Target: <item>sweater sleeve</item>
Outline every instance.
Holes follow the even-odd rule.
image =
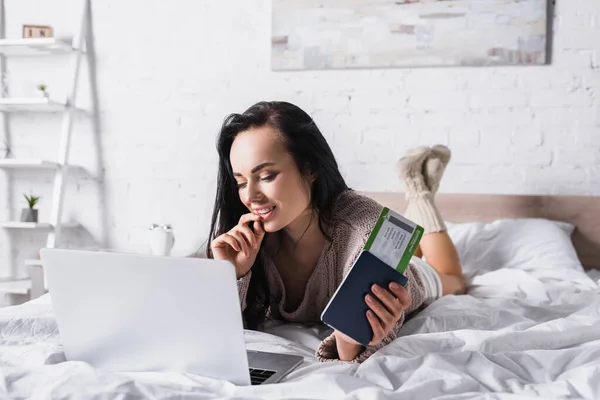
[[[423,284],[419,276],[414,270],[414,266],[410,263],[405,273],[408,280],[406,288],[411,298],[411,302],[407,309],[402,313],[399,320],[394,328],[385,336],[381,342],[376,345],[372,345],[367,347],[352,360],[349,362],[361,363],[370,357],[374,353],[392,342],[397,338],[398,332],[405,320],[405,316],[410,314],[422,306],[426,298]],[[323,340],[317,350],[316,355],[317,359],[322,362],[335,361],[339,361],[339,356],[337,351],[337,347],[335,335],[333,333]]]
[[[241,278],[237,280],[238,293],[240,298],[241,310],[243,313],[246,308],[247,304],[246,303],[246,298],[252,272],[251,271]]]
[[[238,293],[240,298],[241,311],[243,315],[243,313],[247,307],[246,298],[248,290],[250,280],[252,271],[241,278],[237,280]],[[245,320],[242,316],[243,324],[243,328],[247,330],[247,325]]]

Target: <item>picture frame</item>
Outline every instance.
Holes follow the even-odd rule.
[[[278,71],[342,69],[365,68],[391,68],[532,65],[542,65],[550,63],[552,31],[551,27],[553,0],[347,0],[325,1],[303,0],[272,0],[271,39],[271,70]]]
[[[23,25],[22,34],[22,38],[44,38],[53,37],[53,29],[51,26],[35,25]]]

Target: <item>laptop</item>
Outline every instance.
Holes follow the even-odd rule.
[[[84,361],[97,368],[112,371],[175,371],[226,380],[237,385],[266,384],[278,382],[302,362],[304,357],[246,350],[240,304],[234,266],[227,261],[63,249],[42,249],[40,252],[62,345],[67,360]]]

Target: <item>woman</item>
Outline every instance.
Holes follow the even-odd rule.
[[[302,323],[320,322],[320,314],[362,249],[382,209],[378,203],[349,189],[341,175],[331,150],[312,118],[298,107],[287,102],[259,102],[241,114],[231,114],[224,121],[217,143],[219,156],[218,187],[209,237],[211,242],[206,254],[214,259],[227,260],[235,265],[245,327],[257,330],[267,318]],[[367,316],[375,336],[367,348],[336,330],[322,342],[317,351],[317,358],[322,361],[335,360],[362,362],[375,351],[394,340],[406,314],[413,312],[444,294],[464,292],[464,283],[458,256],[433,201],[433,197],[450,156],[449,150],[443,146],[415,148],[397,163],[397,170],[405,183],[408,202],[405,216],[424,227],[425,232],[417,252],[406,271],[408,282],[405,288],[392,285],[388,288],[373,287],[373,293],[365,298],[369,309]]]

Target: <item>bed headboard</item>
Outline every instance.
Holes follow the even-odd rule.
[[[576,229],[572,236],[573,243],[583,266],[587,269],[600,269],[600,196],[524,195],[468,194],[452,194],[438,193],[436,197],[436,202],[442,215],[447,221],[458,222],[469,222],[473,221],[488,222],[503,218],[543,218],[568,222],[574,224]],[[361,193],[398,212],[403,212],[405,205],[404,192],[362,192]]]

